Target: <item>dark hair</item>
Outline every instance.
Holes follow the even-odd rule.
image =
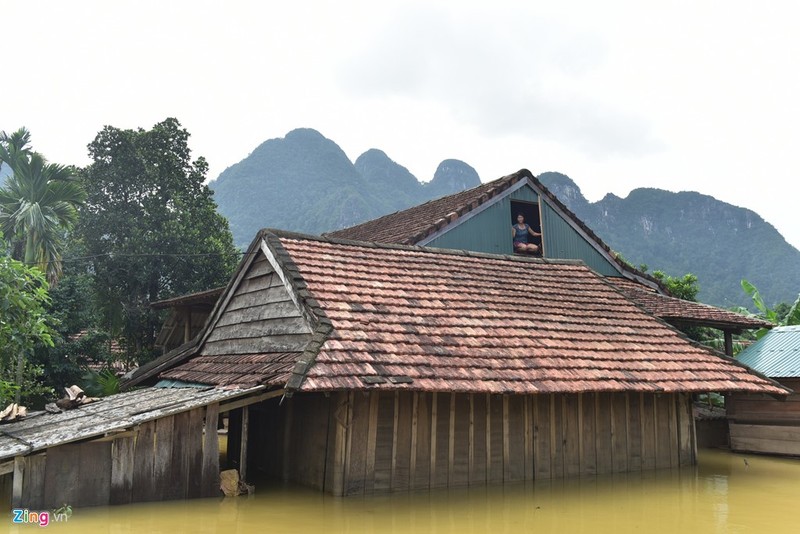
[[[524,215],[523,213],[519,213],[515,216],[518,217],[523,217],[524,220]]]

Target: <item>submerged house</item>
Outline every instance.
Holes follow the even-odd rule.
[[[130,376],[129,386],[156,380],[171,386],[262,387],[273,397],[241,407],[230,419],[229,452],[250,475],[256,472],[308,485],[336,495],[345,495],[653,469],[693,464],[697,458],[690,394],[710,390],[784,396],[788,391],[732,360],[693,343],[661,319],[650,314],[602,276],[579,261],[542,259],[361,242],[264,230],[254,240],[233,279],[219,299],[200,337]]]
[[[732,393],[726,396],[727,415],[729,422],[731,449],[740,452],[752,452],[783,455],[800,456],[800,395],[794,393],[781,402],[768,395]],[[796,392],[800,390],[800,326],[784,326],[774,328],[763,337],[739,353],[737,358],[740,362]]]

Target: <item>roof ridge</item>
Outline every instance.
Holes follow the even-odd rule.
[[[292,239],[327,243],[337,245],[389,250],[411,251],[434,254],[442,256],[457,256],[497,260],[502,260],[553,265],[580,265],[589,268],[583,260],[577,259],[558,259],[533,257],[514,254],[495,254],[458,249],[450,249],[404,244],[363,241],[334,237],[324,234],[320,236],[291,231],[270,228],[266,228],[259,231],[259,236],[263,237],[273,235],[281,239]]]

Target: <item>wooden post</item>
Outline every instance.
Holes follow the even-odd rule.
[[[203,442],[202,475],[202,496],[207,497],[217,496],[220,492],[219,485],[219,440],[217,429],[219,414],[219,403],[209,404],[206,409]],[[138,440],[143,435],[140,431]]]
[[[12,488],[12,508],[19,508],[23,505],[22,500],[23,487],[26,459],[22,456],[16,456],[14,459],[14,466]]]
[[[184,330],[183,343],[186,343],[191,340],[191,336],[192,324],[191,320],[192,312],[190,307],[186,307],[183,309],[184,317]]]
[[[240,481],[246,481],[247,471],[247,451],[249,427],[249,406],[245,406],[241,408],[242,414],[241,435],[239,456],[240,476]]]
[[[733,351],[732,332],[729,330],[724,330],[724,349],[726,355],[732,357],[733,355]]]

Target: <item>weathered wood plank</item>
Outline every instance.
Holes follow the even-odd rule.
[[[266,306],[279,302],[292,302],[286,291],[285,286],[281,285],[268,288],[250,293],[237,293],[230,301],[226,310],[226,314],[242,309]],[[224,324],[230,324],[226,321]]]
[[[369,494],[373,493],[375,484],[376,449],[378,428],[379,404],[379,392],[373,390],[369,395],[369,421],[368,426],[366,455],[365,478],[365,493]]]
[[[450,435],[450,423],[452,415],[451,410],[451,394],[445,393],[439,393],[437,396],[437,417],[436,440],[436,466],[435,477],[432,485],[435,487],[446,487],[449,479]]]
[[[414,467],[412,471],[413,489],[425,489],[430,486],[431,436],[431,395],[427,393],[419,393],[415,394],[417,398],[416,411],[416,418],[417,422],[416,427],[417,436],[416,441],[416,458]]]
[[[596,408],[596,394],[592,393],[584,393],[579,395],[580,439],[580,453],[581,475],[596,475],[597,469],[595,412]]]
[[[525,395],[523,398],[524,435],[524,448],[525,446],[524,458],[525,480],[532,480],[534,477],[533,454],[533,426],[532,403],[532,395]]]
[[[217,355],[252,354],[264,352],[302,352],[308,344],[311,338],[311,334],[292,334],[290,335],[278,335],[267,337],[253,338],[248,340],[245,347],[238,339],[223,340],[206,343],[203,348],[201,355],[213,356]]]
[[[254,260],[253,262],[247,271],[244,277],[245,280],[268,275],[274,271],[271,265],[266,258],[262,256]]]
[[[513,482],[525,480],[525,397],[521,395],[508,395],[507,398],[508,415],[507,419],[508,429],[507,433],[508,439],[508,460],[505,464],[505,480]]]
[[[672,435],[669,417],[669,408],[671,397],[670,395],[656,395],[655,400],[656,448],[656,468],[667,468],[671,466],[671,449],[672,445],[671,441]]]
[[[334,415],[335,425],[334,446],[335,452],[333,466],[333,484],[332,493],[336,496],[340,496],[344,494],[344,487],[346,475],[345,470],[345,462],[347,431],[350,422],[347,418],[349,413],[348,402],[348,394],[345,392],[339,392],[336,399],[337,407]]]
[[[77,486],[77,495],[73,495],[70,500],[65,500],[64,503],[69,503],[76,507],[108,505],[110,500],[112,461],[111,455],[112,443],[105,441],[96,441],[92,442],[84,442],[79,445],[79,478]]]
[[[47,449],[47,466],[45,476],[45,492],[44,507],[49,508],[54,508],[67,503],[77,506],[74,501],[77,494],[80,482],[80,444],[67,444],[60,446]]]
[[[628,428],[628,456],[629,470],[634,471],[638,471],[642,469],[642,433],[641,410],[641,399],[642,395],[639,393],[630,393],[628,396],[628,411],[629,415]]]
[[[800,455],[800,428],[794,427],[766,425],[742,424],[730,423],[731,448],[736,451],[749,452],[756,452],[796,456]]]
[[[452,421],[452,458],[450,474],[450,485],[455,486],[467,485],[469,483],[470,467],[469,463],[470,449],[470,440],[469,436],[470,428],[470,396],[466,394],[453,394],[453,401],[451,405],[454,413],[451,415]]]
[[[679,457],[680,466],[694,465],[693,445],[694,439],[694,423],[692,411],[692,404],[690,396],[686,394],[680,394],[675,397],[677,411],[678,423]]]
[[[380,393],[378,400],[378,409],[377,430],[375,452],[375,464],[374,471],[375,475],[374,488],[375,492],[384,492],[391,489],[391,466],[394,436],[394,407],[395,401],[393,393]]]
[[[612,411],[610,394],[606,393],[600,393],[596,395],[596,427],[597,431],[596,436],[597,474],[603,474],[612,472],[614,467],[613,459],[612,418]]]
[[[26,462],[26,457],[22,456],[16,456],[14,459],[14,465],[12,487],[12,496],[11,503],[13,508],[19,508],[23,507],[24,503],[23,497]]]
[[[471,397],[472,409],[473,413],[472,420],[473,427],[472,452],[472,465],[470,471],[469,484],[485,484],[487,479],[487,471],[486,428],[487,412],[486,408],[487,396],[484,394],[473,394]]]
[[[189,431],[184,446],[184,468],[187,475],[187,487],[186,494],[188,498],[197,498],[202,496],[202,473],[203,457],[202,453],[204,412],[204,408],[196,408],[188,412],[190,417],[188,423]]]
[[[133,473],[132,502],[143,502],[156,500],[155,491],[154,464],[155,454],[155,421],[150,421],[140,425],[135,441]]]
[[[173,415],[173,423],[170,462],[167,469],[169,484],[165,490],[164,499],[168,500],[185,499],[187,496],[188,484],[188,466],[185,460],[185,449],[189,436],[189,411]]]
[[[565,476],[564,466],[565,440],[563,416],[563,395],[555,395],[551,395],[550,413],[551,421],[551,446],[551,476],[555,478],[561,478]]]
[[[25,469],[23,481],[22,496],[22,506],[31,510],[38,510],[45,507],[44,497],[45,495],[45,475],[47,458],[45,454],[35,454],[25,458]]]
[[[265,289],[275,285],[275,279],[278,277],[271,275],[267,275],[265,276],[257,276],[243,279],[237,289],[237,293],[246,293]]]
[[[504,464],[505,444],[504,433],[505,429],[504,420],[504,403],[502,395],[491,395],[489,408],[490,418],[490,423],[487,429],[490,442],[488,469],[489,473],[487,478],[490,483],[502,482],[504,475]]]
[[[112,442],[111,456],[112,454],[111,477],[111,484],[109,500],[109,504],[115,505],[120,504],[128,504],[132,502],[133,475],[134,469],[135,436],[115,438]]]
[[[656,468],[656,427],[655,398],[653,394],[642,394],[642,408],[641,412],[642,430],[642,470],[650,470]]]
[[[393,457],[393,463],[392,486],[393,490],[400,491],[408,490],[411,486],[411,465],[410,467],[412,445],[411,441],[412,427],[413,395],[409,392],[401,392],[396,396],[397,414],[397,422],[395,430],[395,435]]]
[[[215,327],[207,342],[218,341],[228,339],[246,339],[261,336],[307,334],[313,332],[303,317],[270,317],[262,308],[258,313],[254,312],[253,316],[233,324]]]
[[[627,396],[623,393],[616,393],[611,395],[612,427],[612,459],[614,472],[626,472],[628,469],[628,460],[627,425],[628,421],[627,404]]]
[[[155,420],[155,454],[153,471],[155,480],[155,494],[156,500],[165,500],[173,498],[171,489],[174,484],[173,473],[171,468],[172,462],[173,438],[174,422],[175,416],[169,416]]]
[[[249,406],[240,407],[242,423],[241,427],[239,457],[239,466],[240,480],[247,481],[248,471],[248,447],[250,426],[249,421]]]
[[[680,466],[680,447],[678,421],[676,406],[677,394],[671,394],[664,400],[667,404],[670,452],[670,467],[674,468]]]
[[[580,426],[581,418],[581,414],[579,410],[579,404],[578,395],[574,394],[568,394],[563,396],[562,401],[562,424],[564,436],[564,472],[565,476],[577,476],[582,474],[581,457],[581,430]]]
[[[533,399],[533,410],[534,420],[533,424],[534,438],[534,471],[536,479],[546,479],[551,478],[552,474],[551,451],[551,420],[550,416],[551,410],[550,406],[551,398],[549,395],[536,395]]]
[[[363,494],[365,488],[367,448],[370,408],[369,393],[356,393],[353,398],[352,413],[352,421],[349,431],[350,449],[348,457],[345,495]]]
[[[217,430],[219,415],[219,403],[212,403],[205,408],[205,416],[202,455],[202,468],[201,472],[202,486],[201,493],[203,497],[212,497],[220,494],[220,490],[219,486],[220,482],[219,477],[220,468],[219,461],[219,439]]]

